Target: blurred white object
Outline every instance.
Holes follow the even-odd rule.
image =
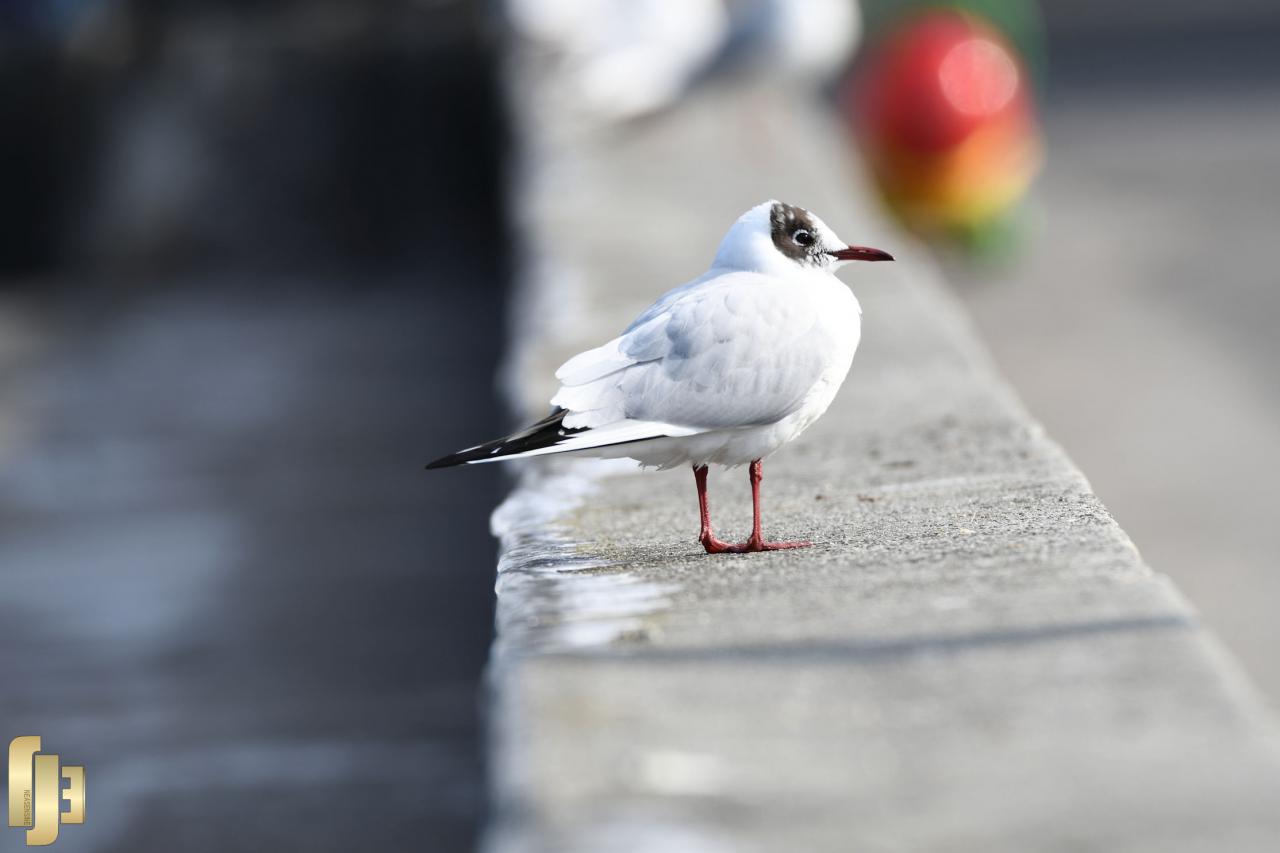
[[[861,32],[861,12],[856,0],[729,0],[735,34],[748,54],[747,61],[794,78],[802,78],[812,82],[821,82],[837,74],[855,51]]]
[[[519,32],[533,41],[544,44],[565,59],[564,72],[572,97],[581,99],[583,107],[606,118],[620,119],[636,116],[664,107],[677,99],[701,70],[705,69],[727,39],[728,19],[722,0],[509,0],[510,17]]]
[[[511,23],[524,38],[543,47],[561,61],[555,73],[561,77],[562,93],[577,107],[606,120],[628,119],[669,107],[714,70],[728,67],[739,73],[750,68],[765,68],[770,73],[818,82],[837,72],[852,52],[860,31],[860,13],[856,0],[507,0]]]

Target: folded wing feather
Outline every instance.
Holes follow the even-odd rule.
[[[784,282],[750,273],[735,273],[673,291],[638,319],[622,336],[569,360],[555,374],[563,385],[551,402],[568,410],[565,426],[595,430],[626,422],[643,422],[665,430],[661,435],[684,434],[777,422],[797,409],[826,368],[830,341],[826,338],[812,301],[794,298]]]

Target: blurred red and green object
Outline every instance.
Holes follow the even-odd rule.
[[[841,87],[841,107],[879,189],[890,209],[911,229],[930,238],[952,238],[977,248],[995,246],[1016,234],[1016,212],[1041,165],[1043,148],[1035,115],[1033,74],[1043,68],[1042,53],[1035,53],[1030,63],[1014,44],[1037,44],[1031,2],[1000,3],[988,2],[921,7],[910,3],[893,18],[871,16],[872,36],[862,58]],[[1003,7],[1022,10],[1020,14],[992,14]],[[1002,20],[1009,29],[1001,29],[992,20]]]

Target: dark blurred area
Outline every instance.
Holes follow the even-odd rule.
[[[498,470],[469,470],[466,477],[429,477],[422,462],[488,434],[503,419],[492,387],[502,338],[473,330],[501,324],[508,268],[504,190],[505,128],[497,75],[496,32],[485,4],[464,2],[157,2],[146,0],[9,0],[0,7],[0,641],[0,733],[43,736],[46,749],[87,767],[88,821],[61,833],[62,850],[469,850],[484,812],[478,685],[492,632],[492,547],[486,520],[498,497]],[[21,830],[0,835],[0,849],[21,849]]]
[[[1146,92],[1149,96],[1184,98],[1200,94],[1249,93],[1280,83],[1280,6],[1270,0],[1224,0],[1208,3],[1197,0],[1169,0],[1119,4],[1101,0],[1047,0],[1041,2],[1052,61],[1052,94],[1082,93],[1130,97]]]
[[[444,247],[477,237],[476,215],[496,209],[501,173],[494,168],[500,136],[491,131],[492,45],[476,3],[196,2],[9,0],[0,43],[5,183],[0,261],[9,275],[60,270],[73,263],[151,265],[163,262],[184,268],[327,269],[336,266],[365,273],[398,270],[451,255]]]

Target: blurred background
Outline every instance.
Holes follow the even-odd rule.
[[[480,679],[491,636],[494,551],[486,519],[502,493],[502,472],[484,467],[449,477],[425,475],[421,463],[507,427],[493,380],[505,344],[507,293],[518,266],[507,185],[520,148],[501,83],[505,56],[525,49],[552,68],[579,120],[625,133],[662,133],[662,119],[699,86],[780,73],[837,114],[887,213],[932,246],[1004,371],[1158,570],[1172,575],[1274,701],[1280,694],[1276,510],[1280,454],[1280,287],[1269,252],[1280,187],[1280,7],[1269,0],[875,2],[846,0],[383,0],[354,4],[325,0],[7,0],[0,8],[0,664],[0,736],[38,734],[67,761],[88,766],[89,820],[57,842],[69,850],[472,849],[485,812]],[[17,830],[0,834],[0,850],[21,848]]]

